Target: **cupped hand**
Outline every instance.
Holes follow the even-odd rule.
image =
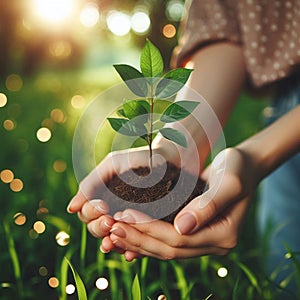
[[[103,238],[109,235],[112,227],[115,221],[109,213],[109,205],[99,195],[99,191],[109,179],[116,174],[120,174],[130,169],[142,166],[149,166],[149,148],[141,147],[139,148],[112,152],[104,158],[104,160],[93,170],[88,174],[80,184],[78,191],[69,204],[67,209],[69,213],[77,213],[80,220],[87,224],[88,229],[92,235],[99,238]],[[176,150],[172,152],[163,149],[155,148],[153,151],[153,164],[155,165],[167,160],[177,164],[178,162]],[[117,248],[108,240],[104,238],[102,251],[106,252]]]
[[[173,225],[160,220],[153,220],[139,212],[130,209],[115,214],[114,219],[119,220],[114,223],[110,231],[110,236],[103,239],[102,247],[109,250],[113,246],[124,250],[125,258],[130,261],[139,256],[150,256],[160,259],[184,258],[209,254],[215,254],[222,255],[227,253],[236,246],[243,221],[245,217],[252,193],[257,185],[257,169],[252,159],[244,152],[236,148],[228,148],[218,154],[212,163],[203,173],[203,179],[208,182],[209,188],[205,193],[191,201],[185,208],[180,211],[176,217]]]

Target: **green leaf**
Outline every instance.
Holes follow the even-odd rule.
[[[190,115],[193,110],[199,105],[199,102],[193,101],[179,101],[173,103],[167,107],[167,108],[163,113],[160,119],[163,122],[168,123],[180,120],[185,118],[189,115]]]
[[[77,271],[74,268],[69,260],[65,257],[63,258],[66,260],[70,267],[73,274],[77,290],[78,298],[80,300],[88,300],[86,290],[83,282]]]
[[[186,147],[187,147],[187,142],[185,136],[180,132],[179,131],[172,128],[163,128],[159,130],[159,131],[165,138],[174,142],[181,146]]]
[[[160,51],[147,39],[144,47],[141,54],[140,63],[141,69],[144,76],[152,78],[153,77],[157,77],[161,76],[164,67],[163,62],[163,60]]]
[[[131,91],[135,94],[142,97],[146,97],[148,93],[148,87],[147,82],[142,73],[133,67],[129,65],[123,64],[117,64],[119,65],[114,65],[114,67],[119,74],[122,79]]]
[[[137,123],[131,120],[118,118],[107,118],[112,128],[117,132],[123,135],[130,136],[135,136],[142,137],[148,134],[146,127],[143,124]]]
[[[126,118],[126,116],[123,108],[122,108],[118,110],[117,113],[119,115]]]
[[[142,122],[143,124],[147,122],[148,118],[148,111],[146,108],[147,103],[149,105],[146,101],[142,100],[126,100],[123,105],[123,108],[125,116],[129,119],[134,119],[132,118],[140,117],[137,119],[138,123]],[[140,121],[138,120],[139,118],[140,120]],[[146,103],[141,103],[144,102]]]
[[[163,99],[171,97],[175,95],[184,85],[187,81],[190,75],[193,70],[191,69],[182,68],[178,68],[167,72],[159,82],[156,88],[155,95],[158,98]]]
[[[143,299],[140,297],[142,296],[141,293],[141,288],[138,276],[138,274],[136,274],[133,281],[132,288],[132,299],[135,300],[139,300]]]

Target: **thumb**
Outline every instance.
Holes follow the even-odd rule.
[[[174,226],[178,233],[182,235],[192,233],[199,229],[212,220],[220,213],[224,210],[231,204],[241,197],[242,192],[241,184],[237,177],[229,175],[225,175],[222,179],[220,183],[211,187],[205,192],[201,195],[195,198],[186,206],[179,212],[174,221]]]

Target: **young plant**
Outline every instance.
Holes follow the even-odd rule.
[[[159,120],[154,120],[154,107],[156,103],[162,102],[174,96],[184,86],[193,70],[184,68],[177,68],[163,74],[164,66],[162,57],[160,51],[147,39],[146,44],[142,50],[140,60],[140,71],[130,65],[122,64],[114,65],[114,67],[127,86],[140,99],[125,99],[122,108],[117,111],[121,118],[108,118],[109,123],[113,129],[121,134],[128,136],[136,136],[144,139],[149,147],[150,163],[150,170],[152,167],[152,142],[155,134],[159,133],[167,139],[172,141],[183,147],[187,147],[187,142],[184,135],[179,131],[172,128],[164,127],[164,123],[170,123],[181,120],[189,116],[199,103],[195,101],[179,101],[169,104],[161,114]]]

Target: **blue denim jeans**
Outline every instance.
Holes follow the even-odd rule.
[[[262,182],[261,193],[257,211],[259,232],[261,236],[262,244],[264,250],[263,261],[265,264],[267,274],[279,284],[284,280],[290,280],[286,287],[295,294],[300,293],[297,289],[295,277],[295,265],[292,258],[286,255],[288,249],[294,252],[299,252],[296,256],[300,263],[300,164],[300,152],[277,169]],[[272,116],[267,120],[268,124],[274,121],[287,112],[300,104],[300,80],[295,80],[286,84],[279,93],[272,106]],[[287,294],[281,299],[300,299],[300,294],[298,297]]]

